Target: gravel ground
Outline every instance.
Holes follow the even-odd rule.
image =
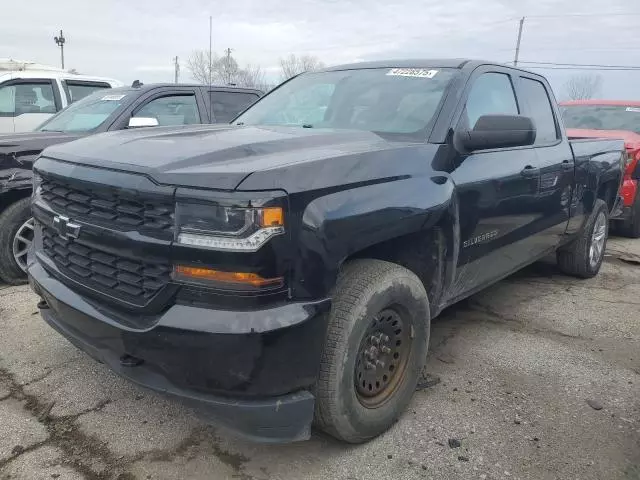
[[[427,368],[432,385],[418,391],[406,414],[388,433],[363,446],[345,446],[317,432],[308,442],[282,446],[253,445],[228,436],[202,424],[188,409],[161,396],[128,383],[74,348],[40,319],[35,306],[37,300],[27,287],[0,287],[0,480],[9,479],[321,479],[635,479],[640,477],[640,241],[611,239],[601,274],[593,280],[581,281],[561,276],[550,262],[536,264],[445,312],[432,326],[432,341]]]

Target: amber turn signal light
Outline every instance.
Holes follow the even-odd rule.
[[[174,273],[178,279],[200,281],[207,281],[219,283],[233,284],[239,286],[249,286],[258,288],[267,287],[277,287],[283,285],[283,277],[269,278],[264,278],[259,275],[254,273],[221,271],[202,267],[193,267],[181,265],[176,265],[174,268]]]
[[[279,227],[284,226],[284,220],[283,209],[280,207],[267,207],[259,210],[260,214],[260,227]]]

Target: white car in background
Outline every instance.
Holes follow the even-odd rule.
[[[84,97],[98,89],[105,89],[122,86],[121,82],[112,79],[76,74],[52,67],[26,62],[20,62],[12,60],[0,59],[0,133],[24,132],[33,130],[50,117],[68,105]]]

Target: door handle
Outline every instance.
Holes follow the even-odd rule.
[[[528,165],[521,171],[521,175],[528,178],[535,177],[539,175],[540,174],[540,170],[539,168]]]
[[[573,170],[574,168],[574,162],[569,160],[564,160],[562,163],[562,169],[565,170]]]

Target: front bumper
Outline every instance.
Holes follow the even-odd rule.
[[[137,330],[119,322],[97,305],[79,295],[47,272],[38,261],[33,261],[28,270],[31,286],[46,302],[41,311],[44,320],[75,345],[122,376],[138,384],[179,398],[202,414],[205,420],[228,429],[251,440],[266,442],[289,442],[309,438],[315,400],[310,391],[316,379],[326,330],[327,314],[330,304],[328,300],[305,304],[288,304],[266,310],[235,312],[175,305],[162,315],[156,324],[144,330]]]

